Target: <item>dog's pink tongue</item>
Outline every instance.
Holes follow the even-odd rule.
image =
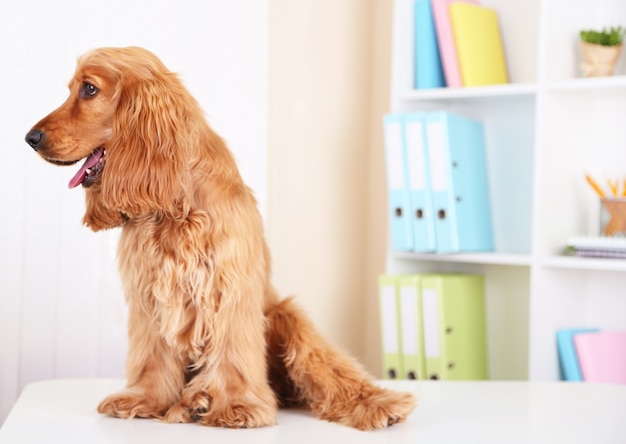
[[[77,173],[73,176],[68,185],[69,189],[75,188],[83,182],[87,169],[92,167],[96,165],[102,155],[99,149],[97,151],[89,155]]]

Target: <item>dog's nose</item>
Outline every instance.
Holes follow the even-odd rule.
[[[25,140],[36,152],[38,149],[38,145],[40,144],[44,137],[44,133],[41,131],[37,129],[33,129],[26,135]]]

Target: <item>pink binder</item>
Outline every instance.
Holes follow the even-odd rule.
[[[438,44],[447,87],[462,87],[462,82],[455,42],[449,11],[449,4],[457,1],[461,1],[478,5],[478,0],[431,0]]]
[[[626,384],[626,331],[604,331],[595,333],[584,333],[574,336],[574,340],[583,378],[584,381],[622,384]]]

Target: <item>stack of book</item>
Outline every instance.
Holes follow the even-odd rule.
[[[415,274],[411,275],[379,275],[379,293],[382,333],[384,377],[388,379],[479,380],[488,379],[484,279],[481,275],[458,274]]]
[[[562,379],[568,381],[583,381],[605,383],[626,384],[626,331],[601,331],[591,328],[580,328],[578,329],[562,329],[557,331],[557,345],[561,375]]]
[[[476,86],[509,83],[503,43],[499,27],[497,11],[479,5],[477,0],[414,0],[414,87],[418,89],[447,87]]]
[[[395,113],[384,116],[384,136],[387,168],[388,190],[388,215],[392,250],[397,251],[449,253],[464,252],[493,251],[491,212],[483,123],[444,111],[422,113]]]
[[[626,237],[597,236],[579,236],[568,239],[567,252],[583,257],[611,258],[622,259],[626,259]]]

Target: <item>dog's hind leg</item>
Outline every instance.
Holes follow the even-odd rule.
[[[290,382],[273,380],[273,388],[280,387],[284,392],[279,397],[289,396],[293,399],[299,399],[307,403],[319,418],[366,430],[383,428],[396,423],[404,421],[416,405],[416,400],[411,393],[396,392],[376,386],[372,383],[369,375],[353,360],[332,346],[321,336],[303,313],[294,303],[292,299],[286,299],[271,308],[266,314],[268,323],[266,333],[270,363],[278,357],[282,359]],[[274,379],[281,374],[274,372]]]

